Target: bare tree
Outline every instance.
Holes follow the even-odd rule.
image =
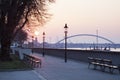
[[[11,60],[10,55],[10,46],[12,41],[18,32],[24,27],[26,23],[30,23],[30,19],[33,18],[41,23],[44,23],[45,21],[48,17],[47,10],[46,5],[47,7],[48,2],[54,2],[54,0],[0,0],[0,37],[1,49],[0,60],[6,61]]]

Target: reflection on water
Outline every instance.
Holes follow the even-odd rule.
[[[116,48],[115,50],[115,48],[111,48],[111,51],[115,51],[120,52],[120,48]]]
[[[115,48],[117,49],[113,48],[110,48],[110,50],[99,49],[97,50],[107,51],[111,51],[120,52],[120,48]],[[69,48],[67,49],[78,50],[92,50],[94,49],[86,48]]]

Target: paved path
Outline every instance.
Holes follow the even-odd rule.
[[[36,55],[41,57],[42,61],[42,68],[37,68],[35,69],[38,74],[43,76],[46,80],[120,80],[120,73],[119,75],[117,71],[115,74],[111,74],[106,72],[102,72],[98,70],[88,69],[88,63],[79,62],[67,60],[69,61],[66,63],[65,64],[64,59],[59,58],[45,55],[45,57],[43,57],[39,54],[36,54]]]
[[[34,70],[30,70],[32,71],[15,71],[11,72],[13,71],[7,72],[0,72],[0,80],[45,80],[42,76],[37,74]]]
[[[88,65],[87,63],[79,62],[68,60],[67,64],[66,62],[65,64],[64,59],[59,58],[45,55],[45,57],[42,57],[41,54],[33,54],[39,56],[42,60],[42,68],[35,68],[35,70],[29,71],[21,71],[5,72],[0,72],[0,80],[120,80],[120,73],[119,75],[117,71],[116,74],[112,74],[105,72],[97,71],[99,70],[88,69]]]

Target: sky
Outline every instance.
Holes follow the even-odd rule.
[[[49,22],[48,22],[42,27],[38,29],[39,33],[39,34],[37,37],[40,42],[42,42],[42,33],[45,32],[46,34],[45,38],[47,42],[51,43],[55,43],[60,40],[64,38],[64,26],[67,22],[68,28],[68,36],[70,36],[78,34],[95,34],[96,36],[96,31],[98,31],[98,35],[101,36],[102,36],[116,43],[120,43],[120,0],[56,0],[56,2],[50,5],[49,8],[49,13],[53,14],[52,15],[52,16]],[[96,41],[96,37],[80,36],[82,37],[75,37],[68,40],[68,42],[77,43],[87,43],[91,42],[95,43]],[[109,42],[102,39],[99,39],[99,42]]]

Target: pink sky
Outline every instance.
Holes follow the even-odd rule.
[[[120,7],[120,0],[56,0],[56,3],[52,4],[49,9],[49,12],[53,14],[53,15],[51,18],[51,19],[45,26],[38,29],[40,32],[38,36],[39,41],[42,42],[42,34],[44,30],[46,34],[46,41],[51,42],[56,42],[64,37],[64,27],[65,23],[67,23],[69,28],[68,30],[68,34],[69,36],[77,34],[96,34],[96,30],[98,30],[99,35],[100,35],[109,39],[116,43],[120,43]],[[77,37],[70,40],[68,41],[75,42],[95,42],[95,38],[85,37]],[[98,40],[101,41],[102,43],[102,40]]]

